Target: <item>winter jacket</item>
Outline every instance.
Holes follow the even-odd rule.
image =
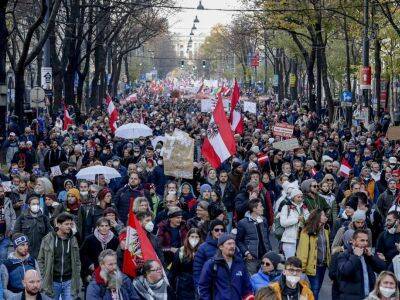
[[[205,242],[200,245],[195,255],[193,265],[193,271],[194,283],[197,288],[202,269],[206,261],[213,257],[216,253],[217,249],[217,239],[213,239],[211,235],[209,234],[206,239]]]
[[[245,217],[238,222],[236,241],[239,248],[244,257],[248,252],[256,259],[261,259],[263,255],[271,250],[271,247],[269,239],[269,233],[268,226],[267,222],[265,218],[261,217],[260,222],[252,218],[250,212],[246,212]],[[262,242],[264,246],[265,252],[263,253],[259,253],[259,243]],[[257,230],[257,226],[258,226],[263,239],[264,240],[260,241],[259,236]]]
[[[346,221],[343,226],[340,227],[337,232],[332,243],[332,252],[337,251],[338,251],[337,247],[342,247],[343,245],[343,237],[345,232],[349,229],[355,230],[353,222]],[[366,229],[364,230],[368,231],[368,240],[371,245],[372,237],[372,233],[370,229],[365,226],[363,229]]]
[[[62,162],[66,162],[67,160],[67,158],[65,152],[61,149],[57,148],[56,150],[51,149],[45,154],[44,163],[45,168],[47,172],[50,172],[50,168],[58,165]]]
[[[42,274],[42,289],[49,297],[54,297],[53,282],[54,253],[55,252],[56,234],[54,231],[51,231],[43,238],[38,257],[38,262],[41,274]],[[79,255],[79,248],[77,240],[74,236],[71,236],[68,241],[69,250],[67,247],[67,251],[70,251],[71,259],[72,276],[71,281],[71,294],[73,298],[78,296],[80,288],[80,279],[81,263]]]
[[[201,273],[199,284],[199,289],[200,299],[205,300],[213,299],[216,300],[241,300],[253,293],[249,275],[243,261],[240,257],[234,256],[230,269],[219,250],[217,254],[206,262]]]
[[[19,293],[10,295],[10,294],[6,296],[7,298],[5,299],[10,300],[21,300],[23,296],[23,292],[21,292]],[[53,300],[55,299],[48,297],[43,291],[36,296],[37,297],[36,300]]]
[[[328,212],[330,209],[331,208],[324,198],[317,194],[315,199],[314,199],[308,195],[305,196],[304,201],[304,202],[309,210],[310,211],[311,211],[318,208],[324,210],[324,212]]]
[[[225,187],[223,194],[222,195],[222,190],[219,182],[218,182],[212,187],[221,195],[221,199],[225,206],[228,212],[232,212],[234,208],[234,203],[236,192],[235,188],[232,183],[228,180]]]
[[[298,219],[300,215],[303,215],[305,220],[307,220],[309,215],[309,211],[304,203],[297,205],[291,202],[289,203],[291,204],[283,206],[279,217],[281,226],[285,228],[280,242],[290,243],[295,244],[297,240],[300,227],[305,224],[300,224]]]
[[[86,237],[93,233],[94,229],[95,229],[97,220],[101,217],[103,217],[104,209],[99,204],[89,207],[91,208],[86,209],[85,213],[83,212],[84,208],[80,207],[79,210],[78,214],[78,224],[82,224],[83,227],[81,228],[83,235],[83,237]],[[106,208],[110,207],[114,209],[115,209],[115,207],[113,203]],[[83,218],[85,219],[81,220],[79,218]]]
[[[172,262],[174,254],[171,250],[172,244],[172,234],[171,232],[172,228],[171,228],[168,220],[161,222],[158,227],[157,236],[159,238],[162,249],[164,253],[165,261],[168,264]],[[180,239],[180,243],[179,247],[183,245],[183,242],[186,237],[188,230],[183,220],[182,222],[179,229]]]
[[[2,149],[3,147],[6,151],[6,163],[8,167],[11,165],[11,162],[14,156],[14,155],[18,150],[19,149],[18,142],[17,140],[12,141],[8,139],[3,143]]]
[[[253,289],[254,293],[255,293],[260,289],[267,286],[272,282],[278,281],[280,279],[282,272],[280,271],[275,270],[270,274],[266,274],[262,271],[261,267],[260,269],[256,274],[252,275],[250,279]]]
[[[299,284],[300,288],[300,295],[299,300],[314,300],[314,296],[307,282],[303,280],[300,280],[298,284]],[[273,291],[276,300],[283,300],[282,293],[282,286],[285,284],[283,276],[278,282],[274,282],[270,284],[266,287],[272,291]]]
[[[109,243],[108,243],[103,247],[101,242],[100,242],[93,233],[86,238],[81,247],[80,252],[80,256],[82,265],[82,269],[85,275],[90,275],[89,267],[93,264],[96,269],[98,266],[98,257],[101,252],[106,249],[111,249],[115,251],[117,250],[119,243],[118,237],[114,236]]]
[[[171,286],[173,287],[176,292],[177,299],[182,300],[190,300],[195,299],[195,290],[193,276],[193,261],[186,258],[183,254],[183,246],[175,253],[170,272],[169,277]]]
[[[134,188],[127,184],[119,190],[113,200],[118,212],[120,220],[125,224],[127,223],[131,200],[132,202],[134,198],[140,197],[145,197],[149,199],[148,195],[144,193],[146,192],[141,188],[141,186]]]
[[[389,210],[394,203],[396,198],[399,193],[397,189],[395,194],[387,188],[378,198],[377,202],[376,207],[382,219],[385,220]]]
[[[3,210],[4,212],[4,218],[6,226],[6,232],[4,233],[10,233],[13,231],[16,221],[16,215],[15,210],[14,210],[12,201],[9,197],[5,197],[4,200]]]
[[[384,230],[379,236],[377,240],[375,252],[378,253],[382,253],[385,257],[386,262],[390,263],[395,256],[399,254],[396,247],[395,243],[400,243],[400,233],[391,234],[386,230]]]
[[[22,212],[20,216],[17,219],[14,228],[14,233],[23,233],[28,237],[30,250],[30,254],[34,257],[38,257],[39,250],[43,239],[52,229],[49,218],[44,215],[39,211],[37,216],[32,216],[29,210],[27,210]]]
[[[362,299],[366,296],[364,293],[364,283],[362,266],[360,258],[353,254],[353,250],[349,249],[339,255],[338,260],[338,270],[339,284],[340,300],[357,300]],[[369,288],[371,292],[375,283],[376,277],[374,272],[379,273],[386,268],[385,262],[381,260],[375,255],[368,256],[364,255],[364,257],[367,267],[369,282]]]
[[[93,279],[89,284],[86,291],[86,300],[113,300],[113,298],[109,288],[107,288],[106,284],[100,275],[100,268],[97,268],[94,273]],[[120,300],[127,300],[140,299],[136,294],[133,289],[131,280],[127,276],[123,274],[122,284],[119,290]]]
[[[317,260],[317,256],[318,252],[317,245],[318,235],[310,235],[304,228],[300,234],[299,242],[298,243],[296,255],[302,262],[303,272],[308,275],[312,276],[316,276]],[[325,241],[326,241],[325,246],[326,247],[325,260],[326,265],[329,266],[331,258],[329,240],[329,229],[324,229]]]
[[[23,291],[24,289],[22,282],[25,272],[29,270],[36,270],[40,273],[39,267],[37,261],[33,257],[28,255],[25,259],[20,259],[15,256],[13,252],[9,254],[7,259],[3,263],[0,267],[0,273],[2,282],[6,295],[8,291],[14,293],[18,293]]]
[[[237,220],[241,220],[244,216],[246,212],[248,209],[248,205],[249,197],[248,192],[244,191],[240,191],[236,196],[234,201],[235,205],[235,209],[237,214]]]

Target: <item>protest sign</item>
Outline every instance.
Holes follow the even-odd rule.
[[[289,138],[292,137],[294,128],[294,126],[286,123],[276,123],[273,128],[273,132],[274,136],[277,136]]]
[[[3,188],[5,193],[6,192],[11,192],[11,188],[12,182],[10,181],[4,181],[0,184]]]
[[[244,100],[243,107],[243,111],[245,112],[247,111],[251,113],[256,114],[257,112],[257,104],[255,102],[245,101]]]
[[[164,171],[165,175],[169,176],[173,176],[177,178],[193,179],[193,168],[194,146],[194,140],[187,133],[177,129],[176,128],[172,136],[168,135],[165,136],[165,141],[164,146],[162,152],[163,157]]]
[[[273,148],[283,151],[288,151],[293,150],[300,147],[300,146],[296,137],[291,139],[285,140],[273,143]]]
[[[390,140],[400,140],[400,126],[391,126],[393,127],[389,127],[387,133],[387,138]]]
[[[59,165],[49,168],[51,169],[51,176],[53,177],[62,175],[62,173]]]

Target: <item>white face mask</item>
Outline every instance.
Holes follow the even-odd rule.
[[[391,288],[379,287],[379,290],[381,294],[385,297],[391,297],[396,291],[393,287],[393,289]]]
[[[150,233],[153,231],[154,227],[154,223],[151,221],[149,222],[145,225],[145,230]]]
[[[395,224],[394,226],[387,230],[389,234],[395,234],[396,233],[397,225]]]
[[[195,248],[199,242],[199,239],[197,238],[189,238],[189,243],[193,249],[194,248]]]
[[[88,195],[88,191],[82,191],[80,192],[81,196],[85,196],[84,197]]]
[[[174,190],[170,190],[169,189],[168,194],[175,195],[176,193],[176,191]]]
[[[39,205],[35,204],[33,205],[31,205],[30,208],[31,212],[36,213],[38,213],[40,208]]]
[[[287,281],[293,286],[297,284],[300,280],[300,276],[287,275],[286,278]]]

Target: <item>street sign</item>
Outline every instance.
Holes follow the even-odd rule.
[[[52,68],[50,67],[42,67],[41,70],[41,78],[42,88],[46,90],[52,90]]]
[[[31,108],[44,108],[46,107],[45,98],[45,91],[40,87],[35,87],[31,89],[30,94],[30,104]]]
[[[352,92],[346,91],[345,90],[342,94],[342,98],[341,101],[342,99],[341,105],[345,107],[351,107],[352,105]]]

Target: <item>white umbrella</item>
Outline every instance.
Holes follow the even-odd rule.
[[[140,137],[144,137],[151,136],[153,133],[151,129],[147,126],[143,124],[139,123],[129,123],[121,126],[117,128],[115,132],[115,136],[118,137],[126,139],[135,139]]]
[[[104,175],[106,179],[110,180],[111,179],[121,177],[121,174],[115,169],[110,167],[104,166],[92,166],[90,167],[84,168],[79,171],[76,175],[77,180],[78,179],[83,179],[93,181],[96,179],[96,175]]]

